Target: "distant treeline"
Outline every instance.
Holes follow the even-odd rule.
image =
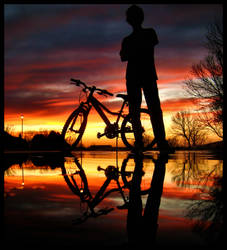
[[[92,145],[88,148],[81,146],[76,148],[72,148],[64,139],[59,132],[51,131],[48,133],[43,134],[43,133],[34,134],[32,138],[28,140],[24,139],[20,136],[18,137],[10,135],[8,132],[4,131],[1,141],[3,141],[3,146],[4,150],[45,150],[61,150],[59,151],[65,150],[69,151],[70,150],[81,150],[104,151],[112,151],[116,149],[110,145]],[[222,141],[200,145],[190,148],[187,146],[179,146],[179,144],[175,142],[174,144],[172,140],[168,140],[170,145],[177,150],[186,150],[190,149],[195,150],[202,150],[206,149],[215,150],[223,150],[224,146],[224,142]],[[124,147],[122,148],[118,148],[118,150],[128,150]]]
[[[57,150],[70,149],[70,145],[64,141],[64,139],[59,132],[52,131],[46,135],[42,134],[35,134],[32,138],[32,139],[28,141],[22,138],[21,137],[21,136],[17,137],[13,136],[8,133],[4,131],[3,137],[4,145],[4,150]]]

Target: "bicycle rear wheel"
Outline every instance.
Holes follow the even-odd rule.
[[[153,141],[154,142],[155,142],[154,139],[153,129],[151,124],[150,115],[149,111],[146,109],[141,109],[140,112],[140,117],[142,128],[142,133],[144,148],[145,151],[149,144],[149,147]],[[131,116],[129,113],[124,119],[121,126],[121,137],[123,142],[130,150],[134,148],[135,139],[134,135],[134,131],[132,125],[132,121]]]
[[[88,113],[81,107],[79,107],[79,108],[73,111],[67,120],[64,126],[62,131],[62,135],[66,142],[73,147],[76,147],[80,141],[84,133],[87,123],[87,119]]]
[[[131,188],[133,176],[135,174],[135,170],[139,168],[141,172],[140,195],[144,195],[149,193],[151,188],[151,181],[153,176],[154,168],[154,163],[150,160],[152,159],[141,159],[142,168],[140,169],[141,166],[136,166],[136,160],[138,164],[138,160],[135,157],[137,156],[130,155],[122,162],[121,171],[121,177],[126,188]]]

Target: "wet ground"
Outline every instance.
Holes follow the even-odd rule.
[[[7,246],[15,245],[32,248],[66,247],[101,246],[116,249],[147,245],[160,247],[165,246],[207,246],[216,245],[222,232],[222,211],[223,207],[222,184],[223,160],[212,152],[206,151],[177,151],[167,157],[155,152],[148,152],[143,156],[136,157],[128,152],[106,152],[88,151],[86,152],[73,152],[72,155],[66,157],[60,154],[56,154],[45,156],[38,154],[21,159],[14,157],[5,161],[4,186],[4,197],[5,209],[4,213],[5,225],[5,237]]]

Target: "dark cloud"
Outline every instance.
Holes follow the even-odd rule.
[[[4,33],[5,93],[5,109],[12,113],[21,110],[33,111],[55,109],[53,103],[62,103],[73,98],[73,91],[71,94],[68,85],[70,77],[79,78],[90,83],[96,82],[100,87],[105,87],[117,93],[124,89],[125,64],[120,62],[119,54],[122,38],[130,33],[131,29],[125,20],[125,12],[129,5],[92,5],[64,4],[58,5],[26,4],[4,4],[4,14],[5,22]],[[188,4],[172,5],[156,4],[152,5],[142,4],[140,6],[144,9],[145,15],[144,27],[153,27],[156,31],[160,42],[157,46],[155,52],[157,69],[160,80],[165,81],[175,79],[179,82],[183,75],[186,77],[191,65],[202,59],[206,52],[203,46],[207,27],[217,17],[221,18],[223,10],[221,4],[207,4],[197,5]],[[70,104],[65,106],[63,112],[71,108]],[[58,110],[61,110],[59,105]]]

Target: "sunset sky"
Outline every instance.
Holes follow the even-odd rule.
[[[46,129],[61,130],[68,116],[78,104],[80,93],[80,89],[70,84],[70,78],[80,79],[90,85],[95,85],[100,88],[104,88],[115,94],[126,92],[125,83],[125,72],[126,64],[120,61],[119,53],[122,39],[131,32],[131,27],[125,22],[125,12],[130,5],[126,4],[111,5],[91,4],[77,5],[60,4],[62,5],[46,4],[42,5],[30,4],[26,5],[4,4],[4,46],[5,50],[4,57],[4,118],[5,125],[20,131],[21,127],[20,114],[24,114],[24,131]],[[155,49],[155,57],[158,76],[158,87],[167,131],[170,124],[170,118],[175,112],[195,107],[183,88],[183,82],[190,74],[190,68],[193,63],[197,63],[208,53],[204,46],[206,33],[208,25],[214,22],[216,18],[221,18],[223,12],[222,5],[218,4],[186,5],[143,4],[138,5],[144,9],[145,18],[143,27],[153,27],[158,35],[159,43]],[[96,112],[92,112],[89,126],[90,132],[90,143],[95,139],[97,132],[99,119],[94,123]],[[104,97],[100,99],[109,107],[116,110],[120,109],[120,99],[113,97]]]

